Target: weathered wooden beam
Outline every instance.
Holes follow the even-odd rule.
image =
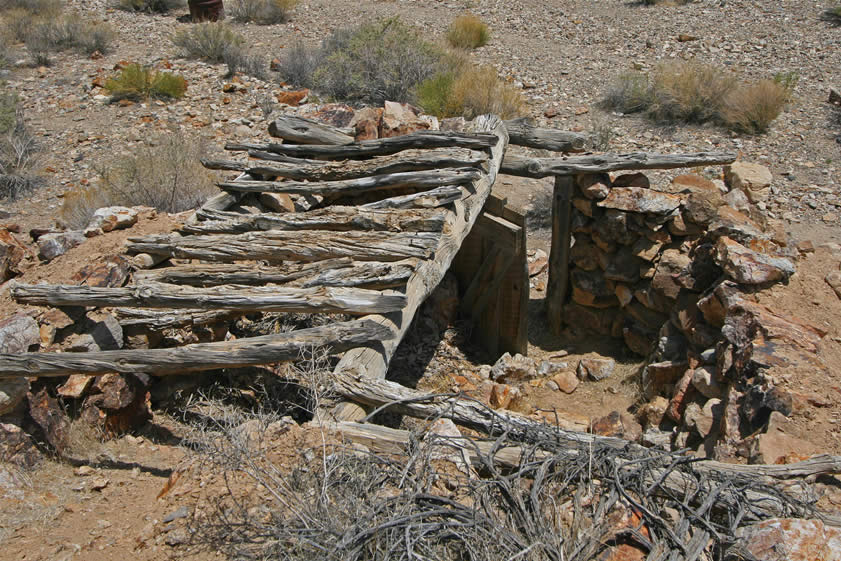
[[[494,135],[481,133],[473,134],[439,131],[417,131],[404,136],[365,141],[343,146],[319,145],[302,145],[243,143],[227,143],[225,149],[231,151],[245,151],[252,150],[265,151],[300,158],[329,159],[362,158],[372,156],[393,154],[409,149],[423,149],[457,147],[481,150],[486,150],[495,144],[497,140]]]
[[[585,152],[588,140],[587,136],[583,134],[548,128],[541,128],[534,126],[534,120],[528,117],[504,121],[510,137],[510,144],[559,152]]]
[[[368,209],[350,206],[330,206],[330,207],[307,212],[278,214],[270,213],[251,215],[222,211],[203,211],[196,213],[203,221],[181,226],[180,230],[187,233],[238,233],[279,229],[285,230],[382,231],[398,232],[403,231],[413,231],[434,232],[442,230],[444,219],[443,211],[430,209],[388,210]]]
[[[270,135],[294,144],[339,145],[345,145],[353,143],[355,139],[351,136],[342,133],[334,128],[314,120],[292,115],[282,115],[270,123],[268,129]]]
[[[114,311],[118,322],[123,328],[136,327],[157,331],[186,326],[199,326],[211,324],[241,316],[245,312],[228,310],[197,311],[191,310],[155,310],[132,308],[119,308]]]
[[[430,208],[434,208],[443,206],[464,198],[468,192],[463,188],[458,186],[444,186],[432,190],[406,195],[402,195],[384,199],[377,201],[360,205],[360,208],[371,209]]]
[[[223,286],[203,288],[150,283],[145,285],[116,288],[69,285],[28,285],[16,284],[11,287],[11,295],[17,302],[32,305],[62,307],[73,306],[171,308],[175,309],[182,308],[210,310],[214,309],[300,313],[332,313],[365,314],[394,312],[399,310],[407,303],[404,295],[354,288],[332,287],[303,288],[267,286],[259,287]]]
[[[586,156],[573,156],[557,158],[529,158],[510,154],[506,155],[500,171],[505,174],[535,178],[605,172],[624,170],[667,169],[729,164],[736,160],[737,154],[732,152],[701,152],[688,154],[655,154],[645,153],[609,154]]]
[[[157,375],[175,375],[204,370],[266,364],[298,359],[303,351],[322,346],[334,353],[374,341],[388,340],[393,334],[387,327],[370,321],[350,321],[285,333],[221,342],[194,344],[175,348],[104,351],[77,353],[38,353],[0,354],[0,378],[9,378],[35,376],[44,377],[65,376],[71,374],[99,374],[111,372],[130,373],[149,373]]]
[[[244,260],[263,260],[274,262],[290,260],[305,262],[344,257],[348,257],[361,261],[397,261],[409,258],[428,258],[438,243],[441,234],[432,232],[344,232],[340,234],[330,231],[310,230],[289,232],[276,230],[269,231],[238,234],[196,235],[176,238],[166,235],[149,236],[140,238],[130,238],[127,244],[127,251],[137,253],[161,254],[173,257],[203,260],[217,262],[228,262]]]
[[[563,323],[563,310],[567,294],[569,278],[569,262],[571,238],[571,202],[574,189],[574,179],[570,177],[556,177],[552,200],[552,235],[548,269],[549,267],[546,297],[546,311],[548,324],[553,335],[560,335]]]
[[[182,265],[146,271],[138,271],[134,273],[134,283],[155,282],[196,286],[247,285],[282,284],[286,286],[298,286],[302,287],[327,286],[357,287],[375,289],[395,288],[404,285],[416,266],[418,261],[414,259],[390,263],[370,262],[355,262],[347,257],[304,264],[289,264],[277,267],[236,265],[230,264],[206,264]]]
[[[482,174],[478,170],[467,168],[464,169],[430,170],[414,172],[406,172],[365,177],[355,179],[319,182],[308,182],[241,180],[217,183],[219,187],[228,191],[247,192],[261,192],[323,195],[356,194],[387,189],[414,188],[419,189],[430,189],[444,186],[465,184],[476,180]]]
[[[480,167],[487,162],[487,154],[479,151],[459,148],[424,150],[407,150],[394,155],[376,157],[365,160],[327,161],[294,159],[263,152],[249,153],[259,159],[274,159],[293,160],[272,163],[202,160],[202,164],[209,169],[233,170],[244,172],[255,176],[280,177],[296,180],[319,181],[345,180],[377,175],[450,168]]]

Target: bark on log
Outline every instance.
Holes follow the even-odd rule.
[[[398,261],[408,258],[428,258],[438,243],[441,234],[429,232],[398,233],[382,232],[345,232],[340,235],[330,231],[309,231],[289,232],[273,230],[232,235],[207,235],[172,238],[166,235],[129,239],[126,250],[136,253],[163,254],[171,257],[195,259],[217,262],[230,262],[244,260],[263,260],[274,262],[290,260],[307,262],[344,257],[348,257],[361,261]]]
[[[246,180],[218,183],[217,185],[224,190],[240,192],[264,192],[294,194],[329,195],[344,194],[356,194],[387,189],[411,188],[422,189],[430,189],[443,186],[464,184],[477,180],[481,174],[477,169],[455,169],[453,170],[431,170],[415,172],[407,172],[364,177],[356,179],[319,182],[285,182]]]
[[[506,174],[533,178],[606,172],[622,170],[667,169],[729,164],[735,161],[737,154],[732,152],[702,152],[698,153],[665,155],[645,153],[609,154],[586,156],[574,156],[558,158],[529,158],[508,154],[504,159],[500,172]]]
[[[155,331],[186,326],[199,326],[211,324],[241,316],[243,312],[227,310],[217,310],[202,312],[169,310],[165,311],[128,308],[119,308],[114,311],[118,322],[122,328],[137,327]]]
[[[462,200],[456,201],[452,212],[448,214],[447,225],[432,258],[422,262],[409,280],[406,290],[407,304],[401,312],[384,316],[375,316],[370,319],[393,328],[397,336],[385,342],[381,346],[355,349],[347,352],[334,369],[335,374],[349,374],[363,378],[383,379],[392,356],[409,327],[418,307],[439,283],[448,269],[462,243],[480,214],[494,182],[508,141],[508,136],[504,126],[498,118],[491,116],[480,116],[470,124],[477,131],[490,130],[496,140],[491,152],[487,174],[472,184],[471,194]],[[340,420],[355,420],[362,417],[358,408],[341,406],[334,414]]]
[[[99,374],[111,372],[130,373],[149,373],[159,375],[174,375],[197,371],[265,364],[297,359],[301,352],[316,346],[328,348],[335,353],[373,341],[387,339],[393,335],[388,328],[370,321],[351,321],[284,333],[224,342],[194,344],[176,348],[107,351],[78,353],[42,353],[0,354],[0,378],[11,378],[27,376],[53,377],[74,374]]]
[[[413,259],[392,263],[367,262],[355,263],[350,258],[341,258],[300,265],[296,264],[277,267],[203,264],[197,265],[184,265],[148,271],[139,271],[134,274],[134,283],[155,282],[196,286],[245,285],[263,285],[269,283],[303,287],[328,286],[357,287],[375,289],[393,288],[403,286],[417,265],[417,260]]]
[[[504,122],[510,137],[509,144],[560,152],[585,152],[588,137],[583,134],[547,128],[535,128],[533,118],[520,118],[518,119],[508,120]]]
[[[290,115],[283,115],[269,124],[268,131],[271,136],[280,138],[288,142],[296,144],[313,144],[346,145],[355,142],[353,137],[342,133],[331,127],[314,120]]]
[[[495,135],[478,133],[472,134],[438,131],[419,131],[406,135],[382,139],[364,141],[344,146],[316,145],[300,145],[241,143],[227,143],[225,149],[231,151],[260,150],[297,158],[328,159],[349,159],[394,154],[409,149],[424,149],[457,147],[481,150],[486,150],[495,145],[498,139]]]
[[[295,160],[291,162],[279,162],[275,164],[264,164],[253,162],[220,161],[202,160],[202,164],[209,169],[217,169],[241,171],[251,175],[280,177],[296,180],[319,181],[345,180],[378,175],[449,168],[458,168],[479,167],[485,164],[488,158],[486,153],[474,150],[455,148],[448,149],[408,150],[389,156],[382,156],[360,161],[351,160],[338,162],[313,160]],[[265,152],[248,153],[259,159],[278,156]]]
[[[405,296],[364,289],[335,287],[295,288],[270,286],[264,287],[244,287],[233,285],[205,288],[190,287],[152,283],[144,285],[119,288],[112,288],[66,285],[26,285],[16,284],[11,287],[11,295],[17,302],[32,305],[61,307],[74,306],[167,308],[214,309],[300,313],[330,313],[365,314],[394,312],[402,309],[406,302]]]
[[[187,233],[240,233],[252,231],[280,230],[385,231],[395,232],[406,231],[440,232],[444,222],[444,212],[439,210],[388,210],[366,209],[349,206],[329,206],[331,207],[307,212],[298,213],[246,215],[234,212],[218,211],[198,211],[198,216],[204,221],[183,225],[180,230]]]
[[[430,190],[412,194],[393,197],[361,205],[360,208],[369,209],[388,209],[431,208],[440,207],[464,198],[466,194],[466,189],[456,186],[445,186]]]

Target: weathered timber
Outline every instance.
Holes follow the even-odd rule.
[[[546,128],[540,128],[535,126],[532,118],[520,118],[518,119],[508,120],[504,122],[510,136],[510,144],[559,152],[565,152],[569,153],[585,151],[588,139],[586,135],[578,133]]]
[[[444,219],[443,210],[388,210],[366,209],[350,206],[329,206],[331,207],[307,212],[297,213],[245,215],[240,213],[221,211],[199,211],[198,216],[205,221],[183,225],[180,230],[187,233],[237,233],[278,229],[288,230],[381,231],[389,231],[393,232],[410,231],[434,232],[442,230]]]
[[[456,186],[445,186],[430,190],[407,195],[403,195],[384,199],[377,201],[360,205],[360,208],[369,209],[388,209],[431,208],[440,207],[461,199],[465,197],[466,192],[462,187]]]
[[[314,120],[290,115],[283,115],[270,123],[268,129],[270,135],[294,144],[339,145],[346,145],[355,142],[353,137],[342,133],[331,127]]]
[[[395,288],[404,285],[416,266],[418,261],[414,259],[391,263],[365,262],[354,263],[350,258],[340,258],[304,264],[293,264],[274,267],[254,265],[246,267],[241,265],[213,264],[182,265],[147,271],[139,271],[134,274],[134,283],[155,282],[196,286],[245,285],[261,285],[269,283],[303,287],[330,286],[357,287],[375,289]]]
[[[371,321],[351,321],[283,333],[223,342],[193,344],[171,349],[149,349],[108,351],[77,353],[40,353],[0,354],[0,378],[31,376],[52,377],[73,374],[99,374],[111,372],[130,373],[149,373],[159,375],[174,375],[204,370],[266,364],[297,359],[301,353],[314,347],[323,347],[335,353],[373,341],[388,339],[393,334],[388,328]]]
[[[232,285],[205,288],[149,283],[144,285],[115,288],[68,285],[28,285],[16,284],[11,287],[11,295],[17,302],[32,305],[63,307],[72,306],[167,308],[212,309],[285,312],[294,313],[332,313],[365,314],[394,312],[401,309],[407,300],[403,295],[356,288],[330,287],[305,288],[268,286],[258,287],[244,287]]]
[[[348,257],[361,261],[397,261],[409,258],[428,258],[438,243],[441,234],[430,232],[344,232],[340,234],[331,231],[309,230],[291,232],[272,230],[239,234],[198,235],[174,238],[167,235],[160,235],[128,239],[127,251],[137,253],[162,254],[172,257],[205,260],[215,262],[228,262],[244,260],[263,260],[274,262],[290,260],[307,262],[342,257]]]
[[[392,356],[409,327],[418,307],[439,283],[448,269],[462,242],[472,228],[488,198],[508,142],[508,136],[504,126],[496,116],[479,116],[471,124],[474,131],[492,131],[492,136],[496,139],[492,148],[487,174],[471,184],[471,194],[453,204],[453,210],[447,214],[447,224],[431,259],[421,262],[407,284],[406,290],[407,304],[402,311],[394,314],[374,316],[369,318],[394,329],[396,336],[379,346],[354,349],[345,354],[334,369],[334,373],[354,374],[363,378],[383,379]],[[365,414],[357,407],[341,405],[333,412],[339,420],[357,420]]]
[[[121,327],[140,327],[151,330],[158,331],[172,328],[188,326],[199,326],[211,324],[237,317],[243,315],[242,311],[220,310],[207,311],[201,312],[168,310],[164,311],[129,308],[119,308],[115,310],[115,315]]]
[[[482,174],[477,169],[465,168],[466,169],[432,170],[388,174],[345,180],[317,182],[309,182],[242,180],[217,183],[219,187],[225,190],[243,192],[261,192],[322,195],[353,194],[389,189],[409,188],[428,189],[444,186],[465,184],[476,180]]]
[[[500,171],[505,174],[535,178],[626,170],[667,169],[729,164],[736,160],[737,154],[732,152],[700,152],[698,153],[669,155],[644,153],[610,154],[553,158],[528,158],[510,154],[506,155]]]
[[[300,158],[327,159],[363,158],[372,156],[393,154],[409,149],[440,148],[457,147],[481,150],[486,150],[495,145],[497,139],[494,135],[481,133],[473,134],[439,131],[419,131],[406,135],[382,139],[369,140],[342,146],[320,145],[301,145],[242,143],[227,143],[225,149],[231,151],[245,151],[252,150],[265,151]]]
[[[268,164],[249,162],[202,160],[202,164],[209,169],[216,169],[242,171],[254,176],[281,177],[294,180],[323,181],[355,179],[368,176],[449,168],[460,168],[479,167],[487,162],[487,154],[479,151],[460,148],[447,148],[449,149],[407,150],[395,155],[375,157],[367,160],[326,161],[312,160],[298,160]],[[278,156],[269,153],[259,152],[254,155],[260,159]]]
[[[562,326],[563,309],[567,294],[569,275],[569,262],[571,239],[571,201],[574,190],[574,179],[570,177],[556,177],[553,193],[552,204],[552,232],[546,300],[546,311],[548,324],[551,332],[555,335],[560,335]]]

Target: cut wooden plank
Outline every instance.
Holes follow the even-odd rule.
[[[430,209],[390,210],[365,209],[351,206],[330,206],[330,207],[307,212],[295,213],[246,215],[234,212],[218,211],[203,211],[196,213],[203,221],[181,226],[181,231],[188,233],[237,233],[280,229],[284,230],[385,231],[397,232],[404,231],[415,231],[432,232],[441,231],[444,221],[443,211]]]
[[[555,182],[552,203],[552,231],[546,299],[546,311],[548,324],[552,333],[556,335],[560,335],[563,323],[563,310],[567,294],[569,278],[569,262],[571,239],[571,201],[574,190],[574,179],[570,177],[556,177]]]
[[[302,352],[317,347],[323,347],[335,353],[373,341],[385,340],[393,335],[387,327],[370,321],[337,322],[327,326],[298,330],[290,332],[223,342],[194,344],[176,348],[104,351],[79,353],[38,353],[0,354],[0,378],[31,376],[51,377],[75,374],[99,374],[111,372],[130,373],[149,373],[159,375],[175,375],[197,371],[265,364],[298,359]]]
[[[735,161],[737,154],[733,152],[700,152],[696,153],[670,155],[645,153],[609,154],[586,156],[574,156],[558,158],[527,158],[510,154],[506,155],[500,171],[505,174],[535,178],[563,175],[574,175],[584,173],[596,173],[623,170],[666,169],[730,164]]]
[[[476,180],[482,174],[478,170],[467,168],[465,169],[431,170],[380,175],[347,180],[316,182],[309,182],[241,180],[217,183],[219,187],[225,190],[239,192],[261,192],[321,195],[356,194],[387,189],[413,188],[418,189],[429,189],[444,186],[465,184]]]
[[[395,155],[375,157],[367,160],[325,161],[282,158],[293,162],[280,162],[272,164],[249,162],[202,160],[202,164],[209,169],[216,169],[242,171],[254,176],[282,177],[295,180],[322,181],[354,179],[366,176],[439,169],[479,167],[485,164],[488,158],[486,153],[474,150],[455,148],[445,149],[407,150]],[[280,156],[264,152],[248,153],[259,159],[275,159]]]
[[[291,143],[300,144],[316,144],[345,145],[353,143],[355,139],[351,136],[342,133],[331,127],[314,120],[292,115],[283,115],[270,123],[268,129],[270,135]]]
[[[349,257],[315,262],[302,265],[294,264],[278,267],[213,264],[184,265],[146,271],[139,271],[134,274],[134,283],[154,282],[198,286],[217,286],[229,284],[240,285],[261,285],[270,283],[304,287],[327,286],[360,287],[374,289],[394,288],[404,285],[416,266],[418,260],[412,259],[391,263],[369,262],[354,263]]]
[[[11,288],[11,295],[17,302],[31,305],[65,307],[69,306],[122,307],[214,309],[285,312],[294,313],[338,313],[359,314],[386,313],[400,310],[407,301],[404,295],[354,288],[332,287],[301,288],[268,286],[260,287],[244,287],[232,285],[205,288],[149,283],[141,286],[115,288],[68,285],[32,285],[14,284]]]
[[[392,356],[409,327],[418,307],[439,283],[450,266],[462,242],[472,228],[477,219],[495,181],[501,160],[507,146],[508,136],[504,126],[496,116],[480,116],[470,124],[475,131],[490,130],[496,140],[492,148],[487,174],[472,184],[472,193],[462,200],[456,201],[452,212],[448,214],[447,225],[435,251],[433,259],[423,261],[408,282],[406,290],[407,304],[402,311],[394,314],[374,316],[369,318],[394,329],[396,336],[380,345],[347,351],[334,369],[334,373],[345,373],[367,378],[379,379],[384,378]],[[339,420],[357,420],[365,414],[357,407],[342,405],[333,412]]]
[[[526,117],[504,121],[510,137],[510,144],[561,152],[584,152],[589,138],[583,134],[547,128],[535,128],[533,119]]]
[[[524,215],[507,206],[503,206],[500,213],[501,217],[520,229],[519,244],[513,253],[510,264],[498,292],[496,307],[498,314],[498,348],[500,353],[508,352],[512,354],[520,353],[527,356],[528,350],[528,305],[530,288],[528,270],[526,220]]]
[[[485,150],[495,145],[497,138],[490,134],[468,134],[440,131],[419,131],[406,135],[382,139],[364,141],[349,145],[341,146],[319,145],[301,145],[242,143],[227,143],[225,149],[231,151],[245,151],[252,150],[265,151],[300,158],[329,159],[361,158],[373,156],[394,154],[409,149],[423,149],[457,147],[481,150]]]
[[[432,190],[406,195],[398,196],[360,205],[360,208],[371,209],[430,208],[440,207],[464,198],[467,194],[464,188],[457,186],[444,186]]]
[[[340,234],[330,231],[310,230],[289,232],[273,230],[240,234],[199,235],[175,238],[165,235],[130,238],[127,244],[127,251],[137,253],[161,254],[173,257],[204,260],[215,262],[230,262],[244,260],[265,260],[271,262],[287,261],[317,261],[334,258],[348,257],[361,261],[397,261],[409,258],[428,258],[437,245],[441,234],[430,232],[344,232]]]

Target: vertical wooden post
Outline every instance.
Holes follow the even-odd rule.
[[[563,308],[568,288],[570,244],[571,240],[571,201],[575,180],[573,176],[557,176],[555,182],[552,203],[552,233],[546,302],[546,310],[548,322],[551,331],[555,336],[560,334],[563,322]]]

